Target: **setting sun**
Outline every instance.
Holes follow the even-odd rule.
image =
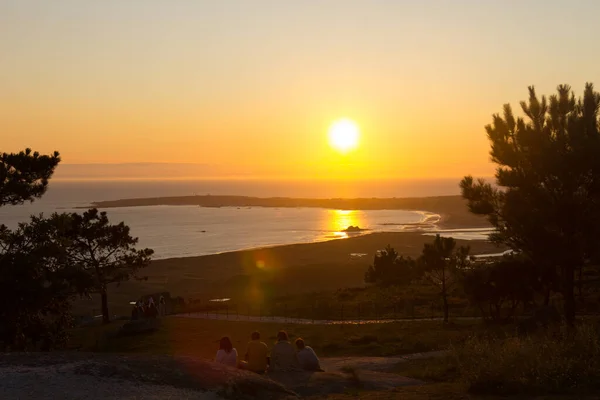
[[[358,146],[359,136],[359,129],[356,123],[348,119],[342,119],[334,122],[329,129],[329,140],[331,146],[340,152],[345,153],[354,149]]]

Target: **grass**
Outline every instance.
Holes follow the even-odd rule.
[[[313,400],[353,400],[357,399],[372,400],[394,400],[398,399],[407,400],[449,400],[480,399],[467,395],[461,387],[455,384],[436,384],[436,385],[402,387],[389,391],[381,391],[371,392],[357,391],[353,393],[335,394],[331,394],[324,396],[314,396],[309,399]]]
[[[460,372],[460,378],[467,385],[469,392],[480,394],[500,394],[504,395],[521,394],[538,395],[542,394],[597,393],[600,389],[600,331],[595,323],[582,324],[574,331],[561,327],[530,337],[508,337],[502,340],[493,340],[478,338],[472,338],[454,350],[455,363]]]
[[[438,383],[429,385],[401,387],[388,391],[367,392],[359,391],[354,393],[336,394],[331,394],[324,396],[316,396],[310,397],[310,400],[354,400],[358,399],[365,400],[464,400],[503,400],[507,397],[499,396],[491,396],[475,395],[466,393],[462,385],[455,383]],[[529,400],[569,400],[581,399],[587,397],[574,396],[552,395],[554,396],[545,396],[511,397],[514,398],[526,398]],[[597,396],[592,396],[587,398],[592,399],[597,399]]]
[[[460,344],[452,347],[448,356],[439,358],[415,360],[399,363],[393,372],[433,384],[452,383],[464,393],[479,396],[549,396],[568,396],[565,398],[581,398],[600,391],[600,330],[594,321],[588,321],[579,325],[576,331],[569,330],[564,327],[557,327],[530,337],[504,336],[475,336]]]
[[[240,353],[244,352],[249,334],[258,329],[268,345],[274,343],[277,330],[285,329],[292,340],[302,336],[322,357],[341,356],[389,356],[451,348],[447,356],[428,359],[414,359],[397,364],[392,372],[427,382],[424,386],[406,387],[384,392],[365,392],[358,387],[346,393],[312,398],[333,400],[360,399],[495,399],[499,396],[522,396],[553,399],[584,398],[587,393],[596,393],[600,387],[600,332],[593,323],[582,324],[574,335],[564,330],[556,330],[526,338],[520,338],[510,334],[511,329],[495,330],[476,321],[453,323],[445,326],[438,322],[411,322],[347,326],[335,325],[302,325],[239,321],[221,321],[174,317],[163,318],[160,329],[152,334],[129,337],[117,337],[112,335],[120,324],[80,328],[74,331],[74,344],[84,350],[159,355],[186,355],[208,359],[214,358],[220,336],[229,335]],[[356,376],[356,370],[350,366],[342,372]]]
[[[431,383],[458,382],[460,378],[460,372],[453,356],[444,356],[435,358],[410,360],[400,363],[395,366],[392,372],[396,373],[400,375]]]
[[[341,240],[283,246],[193,257],[156,260],[139,272],[149,279],[142,281],[132,280],[109,286],[109,307],[112,314],[129,315],[131,309],[128,303],[146,294],[167,291],[173,296],[201,300],[204,304],[208,299],[228,297],[240,304],[270,304],[274,298],[299,296],[298,300],[285,300],[290,308],[305,307],[312,310],[313,302],[304,300],[301,295],[306,295],[311,299],[315,292],[332,293],[338,289],[364,286],[364,273],[373,260],[373,254],[389,243],[403,255],[418,256],[425,244],[432,239],[415,232],[393,233],[377,233]],[[76,314],[99,314],[100,299],[95,297],[90,300],[80,300],[74,305]],[[471,241],[473,253],[486,253],[499,251],[495,246],[484,241]],[[350,253],[367,253],[366,257],[355,259],[351,257]],[[359,295],[356,301],[363,302],[370,299],[363,299]],[[240,314],[247,311],[240,307]],[[334,298],[335,303],[342,298]],[[352,306],[347,312],[352,313]]]
[[[275,296],[261,303],[233,296],[227,303],[218,303],[196,300],[178,308],[178,312],[187,313],[193,312],[227,314],[231,315],[278,316],[291,318],[337,320],[360,319],[394,319],[441,318],[443,315],[440,296],[433,286],[421,283],[415,283],[402,287],[383,288],[377,286],[349,288],[332,291],[326,291]],[[449,299],[450,315],[454,317],[480,316],[479,310],[469,306],[467,299],[463,296],[454,296]],[[258,291],[274,293],[257,284]]]
[[[470,321],[445,326],[438,322],[405,322],[363,325],[306,325],[260,322],[209,320],[175,317],[162,318],[160,329],[154,333],[129,337],[117,337],[112,334],[120,327],[116,322],[106,326],[83,327],[74,330],[71,345],[82,350],[131,353],[187,355],[211,359],[215,356],[219,339],[223,336],[228,335],[240,353],[244,352],[251,332],[257,330],[261,332],[262,338],[269,346],[275,342],[277,333],[281,328],[287,331],[291,340],[301,336],[321,357],[344,356],[390,356],[437,350],[446,348],[453,343],[460,343],[468,339],[474,331],[483,328],[478,322]]]

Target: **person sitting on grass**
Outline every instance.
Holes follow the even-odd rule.
[[[256,331],[251,334],[251,340],[248,344],[245,356],[245,361],[240,361],[240,369],[245,369],[260,374],[265,373],[268,363],[268,348],[266,344],[260,340],[260,333]]]
[[[233,346],[231,341],[229,337],[223,337],[220,341],[220,347],[216,355],[216,360],[215,358],[216,363],[222,364],[233,367],[237,367],[237,350]]]
[[[288,334],[284,331],[280,331],[277,336],[278,341],[274,346],[271,352],[270,365],[270,371],[293,371],[300,370],[300,366],[298,360],[295,349],[288,340]]]
[[[320,362],[315,352],[310,346],[306,346],[304,341],[302,338],[298,338],[295,342],[297,349],[298,349],[297,354],[298,361],[302,369],[309,371],[323,371],[320,366]]]

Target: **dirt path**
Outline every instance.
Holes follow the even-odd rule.
[[[301,396],[308,396],[335,393],[342,393],[350,388],[359,388],[363,390],[384,391],[403,386],[423,385],[424,382],[389,372],[396,364],[410,360],[437,357],[441,356],[446,353],[442,351],[412,354],[399,357],[343,357],[321,358],[321,366],[327,372],[312,373],[306,372],[290,374],[269,374],[270,377]]]
[[[168,317],[185,318],[192,318],[210,320],[247,321],[245,322],[267,322],[297,324],[334,325],[349,325],[372,324],[378,324],[398,322],[413,322],[436,321],[443,321],[442,317],[426,318],[373,319],[330,320],[307,319],[297,318],[291,318],[279,316],[257,316],[241,315],[233,313],[229,314],[201,313],[187,313],[185,314],[175,314]],[[451,320],[477,320],[482,319],[479,317],[452,317]]]
[[[375,372],[385,372],[389,370],[399,363],[417,359],[433,358],[442,356],[447,353],[444,351],[431,351],[433,352],[417,353],[402,356],[390,357],[336,357],[322,358],[321,361],[322,366],[325,370],[332,371],[340,371],[346,368],[353,368],[359,370],[363,370]]]

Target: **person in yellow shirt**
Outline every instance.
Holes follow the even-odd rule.
[[[262,374],[266,371],[268,363],[268,348],[266,344],[260,340],[260,333],[256,331],[251,334],[251,340],[248,344],[245,356],[245,360],[240,363],[241,368],[257,373]]]

